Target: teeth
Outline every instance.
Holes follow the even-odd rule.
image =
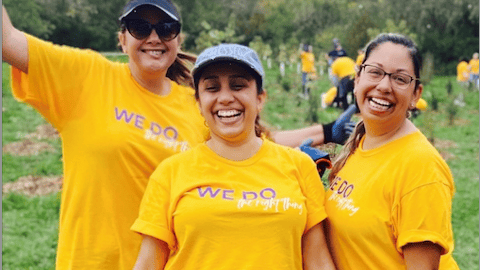
[[[163,52],[159,50],[147,50],[149,51],[145,51],[149,54],[155,56],[161,55]]]
[[[391,103],[384,100],[379,99],[375,98],[373,98],[370,100],[379,105],[386,106],[390,106],[391,104]]]
[[[220,117],[230,117],[235,116],[241,113],[240,111],[236,110],[220,110],[222,111],[218,111],[217,114]]]

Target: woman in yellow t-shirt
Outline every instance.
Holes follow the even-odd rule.
[[[408,112],[414,108],[422,93],[423,87],[419,79],[420,74],[419,53],[415,44],[405,36],[394,34],[381,34],[369,43],[366,49],[365,59],[356,75],[354,92],[362,119],[357,125],[354,133],[346,144],[344,149],[335,162],[329,176],[330,185],[326,193],[326,207],[328,216],[327,237],[332,256],[338,269],[459,269],[452,256],[454,244],[451,221],[451,208],[454,191],[454,182],[449,168],[437,151],[407,117]]]
[[[210,135],[207,141],[188,151],[165,160],[152,175],[140,208],[140,214],[131,229],[143,235],[142,246],[134,269],[147,269],[154,264],[159,269],[205,270],[214,269],[311,269],[315,266],[325,269],[335,269],[323,233],[323,221],[326,217],[323,204],[324,198],[324,189],[315,165],[307,155],[297,150],[272,143],[264,138],[262,128],[259,124],[259,115],[265,103],[266,93],[263,88],[264,70],[256,52],[245,46],[234,44],[221,44],[207,49],[200,54],[193,70],[196,97],[201,111],[210,129]]]
[[[457,81],[461,83],[464,83],[468,82],[469,78],[469,68],[468,63],[466,58],[462,58],[459,61],[458,65],[457,63]]]
[[[60,132],[63,147],[64,175],[61,201],[56,265],[57,269],[132,269],[141,243],[141,237],[129,230],[138,214],[138,209],[150,175],[165,158],[186,150],[202,142],[207,131],[194,97],[193,84],[188,62],[194,63],[196,57],[180,51],[181,18],[174,4],[168,0],[132,0],[126,4],[119,20],[121,26],[118,37],[123,52],[128,55],[128,63],[120,63],[108,60],[99,53],[91,50],[55,45],[22,32],[14,28],[3,6],[2,44],[3,60],[12,65],[12,90],[15,97],[37,109]],[[326,125],[316,125],[299,130],[272,132],[272,139],[281,144],[298,147],[305,138],[312,138],[315,145],[331,141],[342,143],[348,130],[343,128],[349,119],[344,118]]]

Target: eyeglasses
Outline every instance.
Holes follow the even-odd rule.
[[[151,33],[154,28],[159,38],[163,41],[169,41],[177,37],[180,32],[181,26],[180,22],[175,21],[173,22],[160,22],[154,25],[144,20],[140,19],[124,19],[124,24],[129,33],[136,39],[141,40],[147,38]]]
[[[365,76],[369,80],[373,82],[380,82],[388,74],[390,81],[395,88],[400,89],[405,89],[409,86],[412,81],[416,80],[420,80],[409,75],[401,73],[387,73],[382,69],[378,67],[373,65],[364,64],[359,67],[363,68]]]

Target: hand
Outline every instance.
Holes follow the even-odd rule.
[[[342,113],[335,121],[324,126],[324,143],[332,142],[343,145],[350,135],[354,130],[356,123],[350,120],[353,114],[355,114],[357,110],[356,104],[351,104],[349,108]]]
[[[313,139],[307,139],[300,145],[299,149],[303,152],[309,155],[312,159],[317,165],[317,171],[319,172],[320,176],[321,177],[322,177],[326,169],[330,169],[332,166],[330,159],[329,154],[311,146]]]

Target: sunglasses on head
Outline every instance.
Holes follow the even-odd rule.
[[[141,40],[147,38],[151,33],[154,28],[159,38],[164,41],[169,41],[177,37],[180,32],[181,26],[180,22],[176,21],[170,22],[160,22],[154,25],[142,19],[125,19],[124,24],[129,33],[136,39]]]

